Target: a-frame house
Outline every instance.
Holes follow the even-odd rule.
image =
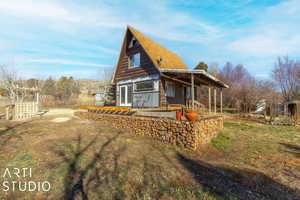
[[[156,42],[150,39],[132,27],[128,26],[123,41],[121,50],[113,76],[112,82],[116,85],[116,105],[136,108],[153,107],[161,107],[167,105],[177,104],[185,105],[188,100],[194,100],[196,95],[194,90],[190,89],[197,86],[204,85],[215,88],[225,88],[228,86],[203,70],[190,70],[185,64],[176,54],[168,50]]]

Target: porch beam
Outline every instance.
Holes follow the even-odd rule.
[[[175,81],[179,82],[188,86],[191,86],[191,83],[186,82],[178,79],[176,78],[174,78],[164,74],[161,74],[162,77]]]
[[[201,78],[197,76],[195,76],[195,80],[199,82],[204,85],[208,85],[206,86],[211,85],[211,82],[208,81],[204,78],[206,77],[201,77]]]
[[[192,107],[194,110],[194,95],[195,97],[194,90],[194,75],[195,74],[191,73],[191,89],[192,103]]]
[[[165,78],[175,81],[179,82],[188,86],[191,86],[191,83],[181,80],[177,78],[171,77],[165,74],[161,73],[160,75]],[[199,82],[200,84],[208,86],[211,85],[211,82],[208,81],[204,79],[206,77],[199,78],[199,77],[194,75],[194,82]]]

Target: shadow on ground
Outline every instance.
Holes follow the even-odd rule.
[[[70,200],[79,198],[84,200],[91,199],[104,199],[106,198],[101,196],[107,194],[100,191],[106,189],[110,192],[112,199],[121,199],[122,193],[119,188],[114,186],[121,185],[122,177],[119,177],[121,170],[127,170],[119,167],[119,159],[121,155],[125,150],[125,146],[115,151],[107,152],[108,147],[118,138],[118,135],[108,138],[106,142],[97,148],[98,150],[92,153],[87,159],[83,160],[83,158],[87,156],[87,151],[92,150],[93,146],[96,146],[97,142],[97,136],[91,140],[87,145],[83,145],[81,135],[79,135],[76,140],[76,146],[68,145],[66,149],[55,152],[57,155],[63,158],[64,162],[67,166],[67,172],[64,178],[64,194],[62,199]],[[93,196],[98,193],[97,197]]]
[[[171,181],[167,175],[165,167],[153,163],[146,153],[142,153],[135,158],[128,159],[127,150],[127,145],[120,145],[119,141],[120,133],[112,137],[108,137],[104,143],[100,144],[97,141],[97,137],[95,137],[88,142],[80,135],[76,138],[76,142],[71,145],[67,145],[63,150],[55,150],[55,154],[63,159],[63,165],[66,165],[66,172],[63,179],[63,195],[59,198],[69,200],[80,199],[84,200],[93,199],[118,200],[138,200],[142,199],[157,200],[186,199],[204,199],[205,194],[198,183],[196,187],[193,187],[177,184]],[[209,194],[211,197],[215,194]]]
[[[218,194],[222,196],[227,195],[225,194],[230,193],[240,199],[259,200],[269,199],[272,200],[296,200],[300,199],[300,191],[291,189],[279,183],[271,178],[267,176],[262,173],[252,170],[245,170],[230,168],[215,166],[198,160],[196,161],[188,158],[182,154],[178,153],[177,155],[178,159],[187,170],[190,171],[194,178],[201,184],[207,187]]]
[[[283,143],[279,143],[287,149],[285,152],[292,154],[297,157],[300,158],[300,146],[298,145]]]
[[[213,165],[200,160],[194,160],[177,151],[176,157],[170,158],[161,150],[160,152],[163,159],[177,170],[178,174],[185,176],[187,175],[182,170],[189,171],[191,183],[185,184],[179,184],[171,180],[168,176],[168,170],[165,165],[155,163],[148,157],[146,152],[141,152],[139,157],[128,159],[127,150],[127,146],[119,142],[121,133],[106,138],[103,143],[103,137],[99,141],[97,136],[88,139],[80,135],[76,139],[72,144],[64,145],[63,149],[56,148],[55,154],[63,159],[63,164],[66,170],[63,180],[63,195],[59,198],[68,200],[79,199],[87,200],[92,199],[121,200],[126,199],[130,200],[147,199],[163,200],[172,199],[208,199],[204,197],[209,193],[210,199],[218,199],[220,195],[222,199],[263,200],[296,200],[300,199],[300,191],[291,189],[267,176],[260,172],[253,170],[233,168]]]
[[[83,145],[82,138],[79,134],[76,140],[76,145],[69,145],[65,150],[55,151],[56,155],[60,156],[64,161],[67,166],[67,172],[64,178],[64,193],[61,199],[73,200],[74,199],[81,199],[85,200],[90,199],[111,199],[115,200],[132,199],[144,199],[144,197],[148,195],[154,197],[150,199],[158,199],[162,195],[159,192],[162,186],[166,181],[160,169],[156,166],[151,164],[146,157],[142,157],[140,164],[141,164],[140,173],[140,181],[136,182],[134,181],[130,182],[134,175],[129,173],[131,167],[135,165],[129,161],[124,160],[123,158],[127,148],[126,146],[114,145],[114,144],[121,134],[117,134],[116,136],[108,138],[101,146],[98,146],[97,142],[97,137],[93,138],[89,143]],[[93,148],[98,149],[96,152],[91,153]],[[88,156],[90,159],[83,159]]]

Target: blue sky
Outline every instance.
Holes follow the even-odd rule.
[[[78,78],[100,78],[99,71],[110,68],[115,66],[126,26],[128,24],[134,27],[179,55],[191,69],[200,61],[223,66],[228,60],[234,64],[243,64],[255,77],[263,79],[267,78],[278,56],[288,55],[295,59],[300,59],[300,0],[294,0],[158,0],[136,0],[130,1],[110,0],[10,0],[8,1],[0,1],[0,21],[1,25],[0,38],[0,64],[5,64],[15,69],[25,78],[33,77],[38,78],[57,77],[61,75],[71,75]]]

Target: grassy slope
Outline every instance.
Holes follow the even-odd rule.
[[[53,187],[49,193],[23,193],[19,192],[9,193],[0,192],[0,197],[15,199],[33,199],[44,198],[47,194],[49,199],[63,199],[73,196],[87,196],[91,199],[201,199],[207,200],[228,199],[283,199],[291,195],[296,196],[295,191],[299,189],[300,165],[300,135],[298,129],[286,127],[275,127],[236,120],[226,122],[224,131],[208,145],[198,152],[190,152],[176,147],[165,145],[147,138],[133,136],[126,130],[115,130],[97,123],[75,119],[62,123],[55,123],[46,118],[23,124],[0,124],[0,127],[13,127],[5,131],[0,129],[0,170],[1,176],[5,167],[33,167],[33,180],[47,180],[51,182]]]

